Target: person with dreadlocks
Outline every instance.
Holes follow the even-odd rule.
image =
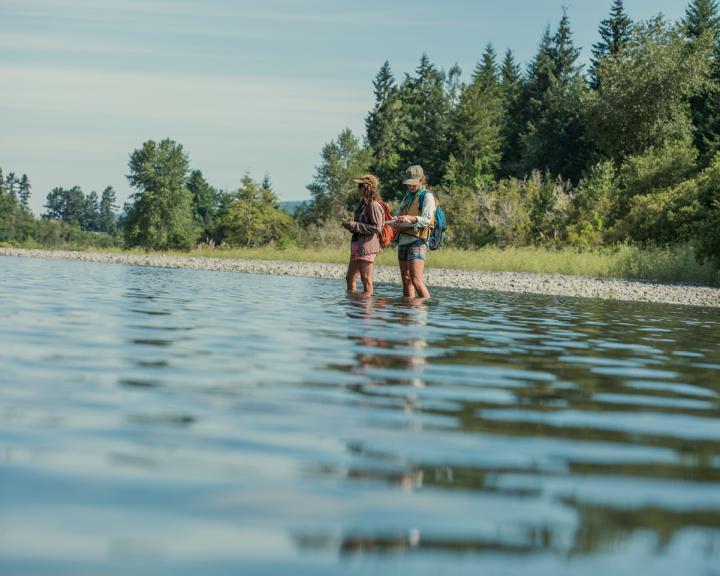
[[[346,278],[348,292],[355,292],[358,278],[362,281],[364,292],[370,295],[373,291],[373,268],[375,259],[381,248],[379,237],[383,229],[385,218],[384,210],[380,203],[380,197],[378,191],[378,178],[371,174],[366,174],[353,181],[358,184],[359,202],[352,220],[347,219],[342,220],[342,226],[352,233],[350,258]]]

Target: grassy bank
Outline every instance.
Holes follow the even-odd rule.
[[[597,277],[635,279],[670,282],[676,281],[720,285],[720,274],[714,266],[696,262],[691,246],[677,246],[669,248],[643,249],[627,246],[617,248],[587,252],[579,252],[568,248],[558,250],[534,247],[506,248],[487,247],[476,250],[444,249],[429,254],[428,267],[486,271],[501,271],[577,275]],[[346,263],[348,258],[348,248],[289,248],[266,247],[250,249],[208,249],[185,252],[163,252],[166,254],[215,258],[258,259],[332,263]],[[83,250],[110,253],[144,254],[148,252],[139,249],[125,250],[114,248],[82,248]],[[396,254],[393,248],[382,252],[376,262],[381,265],[396,265]],[[41,248],[38,246],[25,246],[29,248]],[[78,248],[64,247],[71,250]]]

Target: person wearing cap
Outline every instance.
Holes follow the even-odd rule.
[[[346,277],[347,288],[348,292],[355,292],[357,279],[361,279],[365,293],[370,295],[373,291],[373,284],[372,280],[374,260],[381,249],[379,237],[382,231],[385,221],[385,213],[379,201],[378,186],[378,180],[373,174],[366,174],[353,181],[358,184],[359,203],[352,220],[342,220],[343,227],[352,232],[350,260]]]
[[[399,233],[398,238],[398,257],[403,287],[403,296],[413,298],[417,295],[422,298],[428,298],[430,294],[423,280],[425,260],[428,249],[428,241],[434,221],[436,204],[435,198],[427,188],[427,181],[421,166],[413,165],[406,170],[403,183],[408,190],[401,203],[398,216],[394,221]],[[422,196],[422,207],[420,204]]]

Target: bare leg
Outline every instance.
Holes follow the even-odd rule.
[[[348,292],[356,292],[356,282],[360,276],[360,271],[359,262],[351,260],[348,265],[348,270],[346,276],[346,283]]]
[[[373,272],[374,264],[371,262],[359,261],[359,273],[363,284],[364,292],[368,294],[372,294],[373,290]]]
[[[430,294],[423,280],[424,268],[425,261],[418,259],[416,260],[412,260],[407,263],[409,268],[408,272],[412,283],[420,298],[428,298]]]
[[[410,271],[409,267],[410,263],[409,261],[400,261],[399,263],[403,288],[403,296],[407,298],[415,298],[415,289],[410,275]]]

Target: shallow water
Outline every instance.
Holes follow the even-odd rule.
[[[381,286],[372,301],[346,297],[341,281],[0,257],[0,570],[1,574],[604,574],[720,574],[720,310],[714,309],[437,289],[428,305],[410,306],[397,298],[397,286]]]

